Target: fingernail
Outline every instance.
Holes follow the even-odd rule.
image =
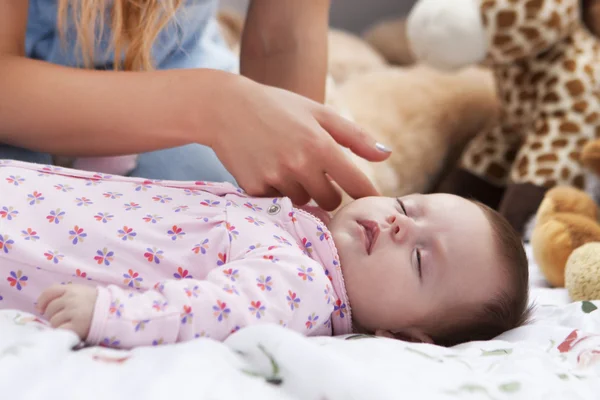
[[[375,146],[380,151],[388,153],[392,151],[388,148],[388,147],[381,143],[377,142]]]

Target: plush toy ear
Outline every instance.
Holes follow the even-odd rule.
[[[426,343],[433,344],[432,338],[426,334],[416,329],[407,329],[400,332],[393,332],[386,330],[375,330],[375,336],[386,337],[392,339],[400,340],[409,342],[422,343]]]

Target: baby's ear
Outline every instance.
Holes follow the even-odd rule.
[[[408,329],[398,332],[393,332],[386,330],[375,330],[375,336],[385,337],[409,342],[422,343],[426,343],[433,344],[433,341],[431,337],[417,329]]]

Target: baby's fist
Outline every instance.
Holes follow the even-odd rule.
[[[37,302],[37,308],[50,323],[52,327],[60,329],[66,329],[75,332],[82,340],[86,339],[90,329],[97,295],[96,289],[88,286],[73,284],[66,285],[54,285],[44,291],[40,296]]]

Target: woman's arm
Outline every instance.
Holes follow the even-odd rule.
[[[214,91],[233,77],[218,71],[137,72],[91,71],[64,67],[24,58],[25,31],[27,20],[28,0],[2,0],[0,4],[0,142],[34,150],[64,155],[93,156],[137,153],[182,145],[195,142],[209,145],[209,129],[198,130],[212,112],[207,106],[214,97]],[[192,104],[204,104],[201,108]]]
[[[325,83],[327,68],[327,37],[330,0],[277,0],[252,0],[249,9],[241,47],[241,73],[256,81],[292,91],[322,103],[325,97]]]

